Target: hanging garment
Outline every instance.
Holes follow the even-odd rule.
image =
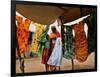
[[[73,25],[73,28],[75,32],[75,54],[76,58],[79,62],[83,62],[86,61],[86,60],[88,56],[88,44],[84,30],[84,22],[82,21],[80,22],[78,23],[80,24],[77,24]]]
[[[27,49],[28,44],[29,32],[29,26],[31,22],[29,19],[25,19],[23,22],[23,18],[19,16],[16,16],[17,26],[17,31],[16,31],[18,43],[20,53],[25,53]]]
[[[38,39],[38,56],[40,56],[41,57],[45,47],[47,39],[46,41],[46,39],[47,33],[49,29],[49,26],[45,26],[45,28],[43,32]],[[49,37],[49,36],[48,35],[48,37]]]
[[[65,29],[65,35],[64,33],[65,36],[64,41],[65,39],[64,46],[64,56],[63,54],[64,58],[69,59],[73,59],[74,57],[74,50],[73,52],[74,46],[73,47],[74,43],[73,45],[73,40],[72,27],[70,26],[66,26]]]
[[[96,37],[97,33],[95,32],[97,32],[96,28],[97,30],[96,18],[96,14],[95,13],[91,14],[88,18],[85,19],[86,24],[87,22],[88,28],[88,43],[89,53],[90,53],[96,50]]]
[[[38,56],[40,56],[41,58],[42,54],[42,53],[44,49],[46,43],[46,39],[47,31],[45,30],[42,34],[37,41],[38,41]]]
[[[37,53],[38,49],[38,39],[41,35],[44,30],[44,25],[38,24],[39,23],[34,23],[34,24],[36,27],[36,32],[35,30],[34,35],[32,41],[31,51],[35,53]]]

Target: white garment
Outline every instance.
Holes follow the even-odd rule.
[[[29,27],[29,31],[31,32],[35,32],[36,31],[36,27],[34,23],[32,21]]]
[[[60,66],[62,61],[62,48],[61,37],[60,37],[56,39],[56,42],[50,57],[47,63],[47,64],[51,65]]]

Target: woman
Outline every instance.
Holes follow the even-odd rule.
[[[54,26],[51,28],[52,32],[50,35],[50,56],[47,63],[49,66],[49,70],[52,71],[56,70],[56,69],[60,70],[60,67],[62,59],[62,50],[61,39],[60,34],[56,29]]]

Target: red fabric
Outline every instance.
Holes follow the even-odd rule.
[[[45,48],[42,55],[42,62],[43,64],[47,64],[47,62],[49,58],[49,49],[47,48]]]

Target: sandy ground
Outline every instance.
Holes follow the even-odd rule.
[[[26,73],[31,72],[44,72],[45,70],[44,64],[41,64],[41,59],[39,58],[28,58],[30,59],[25,59],[25,72],[28,72]],[[95,52],[91,53],[86,61],[82,63],[80,63],[76,60],[74,58],[74,67],[75,71],[77,69],[93,69],[95,66],[95,53],[93,53]],[[72,68],[72,64],[71,60],[70,60],[63,58],[61,66],[61,70],[71,70]],[[20,69],[19,68],[19,62],[20,61],[16,60],[16,73],[21,73]]]

